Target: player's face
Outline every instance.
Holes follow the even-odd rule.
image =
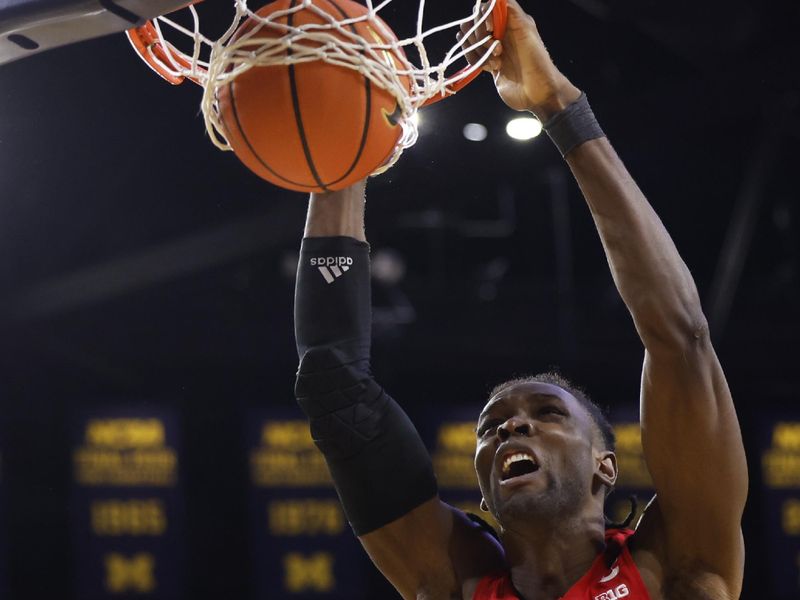
[[[475,465],[482,493],[493,514],[505,525],[516,519],[557,518],[584,505],[591,494],[597,454],[594,450],[595,426],[587,411],[576,398],[558,386],[541,383],[526,383],[511,387],[490,399],[479,418],[477,430],[478,440]]]

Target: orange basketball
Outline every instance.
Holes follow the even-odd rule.
[[[226,137],[238,158],[251,170],[264,179],[284,188],[306,192],[332,191],[344,188],[367,176],[389,159],[403,131],[395,118],[399,111],[395,97],[355,70],[317,60],[297,64],[253,67],[219,90],[219,113]],[[367,7],[350,0],[312,0],[315,6],[340,20],[367,14]],[[378,28],[374,21],[362,21],[346,26],[353,32],[370,41],[386,42],[388,27]],[[276,19],[277,23],[295,26],[326,23],[323,17],[306,8]],[[296,6],[298,0],[278,0],[258,9],[257,14],[262,17]],[[253,38],[282,37],[284,32],[264,26]],[[380,54],[389,65],[400,65],[391,51]],[[237,37],[253,27],[257,22],[251,18],[240,27]],[[330,34],[352,43],[350,39],[331,29]]]

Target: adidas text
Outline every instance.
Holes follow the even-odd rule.
[[[350,257],[339,256],[341,257],[315,257],[310,259],[310,266],[324,266],[328,267],[333,266],[340,266],[338,267],[346,266],[348,267],[353,265],[353,259]]]
[[[310,259],[310,265],[317,267],[327,284],[331,284],[338,278],[342,276],[345,272],[349,270],[353,263],[352,257],[317,257]]]

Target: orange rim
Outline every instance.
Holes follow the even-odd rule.
[[[507,0],[497,0],[492,13],[493,32],[492,33],[494,40],[503,40],[507,25]],[[435,96],[427,100],[422,106],[428,106],[436,103],[457,93],[471,83],[482,73],[480,67],[467,76],[448,87],[444,94]],[[467,66],[456,73],[453,77],[456,77],[469,70],[472,66]]]
[[[186,69],[191,69],[191,63],[178,53],[169,54],[162,44],[152,20],[139,27],[130,29],[126,33],[133,47],[142,60],[155,72],[165,80],[174,85],[180,85],[187,78],[197,84],[202,85],[198,78],[175,75],[169,66],[173,62]],[[492,12],[493,31],[492,35],[495,40],[502,40],[505,34],[507,23],[507,0],[496,0],[496,4]],[[467,76],[454,83],[442,94],[429,99],[421,106],[428,106],[455,94],[467,86],[480,75],[482,69],[477,69]],[[467,66],[456,73],[453,77],[457,77],[469,70],[472,66]],[[196,0],[186,4],[183,8],[203,1]]]
[[[187,77],[174,74],[168,65],[174,63],[185,69],[191,69],[192,64],[181,55],[176,53],[169,53],[162,44],[152,20],[148,20],[141,26],[127,30],[126,34],[134,49],[143,61],[160,76],[173,85],[180,85]],[[182,9],[197,3],[203,0],[196,0],[186,4]],[[201,86],[199,79],[194,77],[187,78]]]

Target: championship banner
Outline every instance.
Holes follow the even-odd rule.
[[[762,530],[764,534],[763,546],[766,550],[772,596],[776,600],[793,600],[800,597],[800,412],[762,421],[760,428],[759,447],[761,451],[762,501]]]
[[[645,461],[641,438],[641,428],[638,415],[638,406],[616,408],[611,412],[610,419],[616,438],[616,452],[618,471],[618,479],[614,491],[607,502],[606,511],[607,517],[618,524],[627,518],[631,508],[629,497],[635,495],[637,502],[637,511],[629,527],[634,527],[645,508],[655,493],[651,477]]]
[[[179,472],[180,429],[176,415],[168,409],[148,408],[144,409],[100,409],[83,413],[74,422],[72,442],[73,477],[71,500],[72,542],[76,575],[76,596],[82,600],[100,600],[132,597],[155,600],[180,598],[183,594],[183,542],[184,536],[183,501]]]
[[[250,520],[251,524],[255,597],[260,600],[307,598],[355,599],[367,597],[366,580],[367,557],[347,522],[332,483],[324,458],[313,443],[307,421],[299,415],[297,410],[263,409],[252,413],[245,427],[250,467]]]

